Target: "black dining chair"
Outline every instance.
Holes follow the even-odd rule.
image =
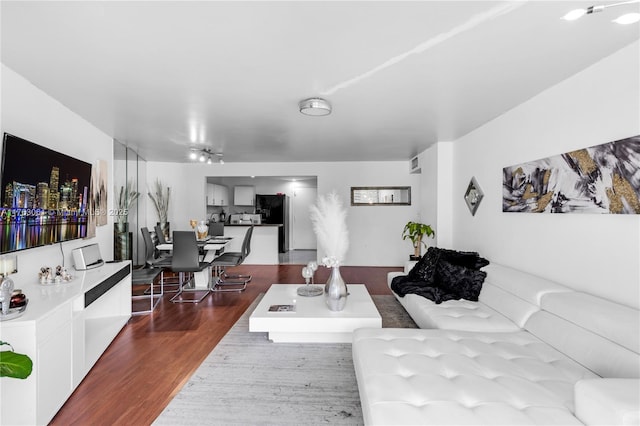
[[[145,269],[153,269],[157,268],[161,269],[160,292],[155,294],[162,296],[166,290],[167,293],[174,293],[178,291],[176,287],[177,283],[173,278],[167,279],[164,274],[165,270],[170,269],[172,259],[170,254],[164,252],[159,254],[150,232],[147,227],[142,227],[141,230],[145,247]],[[153,288],[144,292],[149,295],[153,290]],[[168,291],[166,287],[170,287]]]
[[[213,292],[228,292],[232,291],[239,292],[244,291],[248,282],[252,279],[252,275],[230,275],[226,274],[226,268],[241,265],[251,252],[251,240],[254,227],[252,224],[247,230],[245,234],[240,252],[225,252],[213,260],[210,264],[216,269],[216,278],[211,290]],[[225,286],[231,286],[235,288],[222,288]]]
[[[155,233],[158,241],[158,244],[167,244],[168,242],[165,237],[164,233],[161,228],[160,225],[156,225],[154,228]]]
[[[171,266],[171,256],[166,253],[162,253],[156,257],[156,245],[153,241],[151,234],[147,227],[142,227],[141,230],[142,235],[145,246],[145,267],[160,267],[167,268]]]
[[[224,234],[224,223],[222,222],[210,222],[209,224],[208,235],[214,237],[219,236],[223,236]]]
[[[139,302],[132,302],[132,315],[139,315],[153,312],[159,302],[164,294],[163,269],[158,267],[154,267],[146,268],[132,269],[132,291],[134,287],[146,286],[150,286],[144,290],[143,294],[138,294],[132,293],[132,301],[143,299],[147,299],[149,304],[148,309],[138,310]],[[156,293],[154,292],[158,276],[160,276],[160,292]]]
[[[200,262],[199,249],[195,233],[191,231],[174,231],[172,235],[173,252],[171,266],[171,270],[179,274],[180,280],[180,285],[178,293],[169,300],[175,303],[184,302],[197,303],[203,300],[208,294],[211,289],[211,264],[207,262]],[[193,298],[185,297],[187,294],[196,296]]]

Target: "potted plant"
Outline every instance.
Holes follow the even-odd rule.
[[[167,240],[170,239],[169,230],[168,213],[170,197],[170,187],[164,187],[161,181],[157,179],[154,185],[153,190],[148,192],[148,195],[151,199],[158,215],[159,221],[158,223],[163,231],[164,235]]]
[[[138,198],[140,194],[135,189],[134,181],[129,180],[126,186],[120,186],[119,195],[116,201],[116,221],[114,231],[114,260],[121,260],[130,259],[132,250],[131,246],[132,242],[132,236],[128,229],[128,215],[134,203]]]
[[[6,345],[10,347],[11,351],[0,351],[0,377],[9,377],[21,379],[26,379],[31,374],[33,366],[32,360],[27,355],[23,354],[15,353],[12,346],[6,342],[0,341],[0,346]]]
[[[410,221],[405,225],[402,237],[404,241],[407,238],[411,240],[414,250],[414,254],[410,256],[410,260],[419,260],[421,256],[421,246],[423,245],[427,248],[427,244],[423,241],[423,236],[434,238],[435,232],[430,225]]]

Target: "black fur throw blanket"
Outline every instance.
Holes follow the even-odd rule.
[[[477,301],[487,272],[479,270],[490,262],[479,256],[478,252],[463,252],[433,247],[429,247],[425,255],[421,258],[407,275],[394,277],[391,284],[391,289],[402,298],[407,294],[417,294],[427,298],[438,304],[448,300],[466,299],[472,301]]]

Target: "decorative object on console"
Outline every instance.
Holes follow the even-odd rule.
[[[310,216],[319,244],[326,256],[321,260],[325,267],[332,268],[331,274],[325,286],[325,296],[327,305],[331,311],[341,311],[345,306],[348,293],[346,284],[340,274],[339,266],[343,261],[349,246],[348,231],[346,224],[346,212],[341,201],[334,191],[324,196],[318,197],[317,204],[310,207]]]
[[[41,267],[38,276],[40,283],[44,285],[55,284],[59,284],[65,282],[69,282],[73,280],[73,275],[70,274],[66,268],[58,264],[55,269],[45,266]]]
[[[465,201],[473,217],[474,216],[482,199],[484,195],[482,191],[475,178],[476,177],[472,177],[469,183],[466,191],[464,197]]]
[[[17,272],[17,255],[7,255],[0,257],[0,314],[5,315],[9,314],[11,299],[14,288],[14,282],[7,275]]]
[[[158,217],[160,226],[162,230],[166,240],[170,240],[170,232],[168,218],[168,213],[170,197],[170,188],[164,186],[160,180],[157,178],[154,184],[153,192],[149,191],[148,194],[152,201],[156,210]]]
[[[427,244],[423,241],[423,236],[434,238],[435,232],[430,225],[410,221],[404,227],[402,236],[403,240],[409,238],[412,243],[414,250],[414,254],[410,256],[410,260],[419,260],[421,256],[421,246],[423,245],[427,248]]]
[[[33,366],[33,362],[27,355],[16,353],[11,345],[6,342],[0,341],[0,346],[8,345],[11,349],[8,351],[0,351],[0,377],[8,377],[22,379],[26,379],[32,372]]]
[[[509,167],[503,168],[503,212],[566,213],[595,213],[640,214],[640,136],[632,137]]]
[[[302,268],[302,275],[305,280],[305,285],[297,288],[297,294],[301,296],[310,297],[322,295],[324,292],[324,288],[320,286],[313,285],[313,280],[314,274],[318,267],[317,262],[311,260],[306,266]]]

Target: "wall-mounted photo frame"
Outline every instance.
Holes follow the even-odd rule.
[[[411,205],[411,187],[351,187],[351,206],[368,206],[391,205]]]
[[[474,176],[470,181],[464,196],[465,201],[473,217],[474,216],[482,199],[484,195]]]

